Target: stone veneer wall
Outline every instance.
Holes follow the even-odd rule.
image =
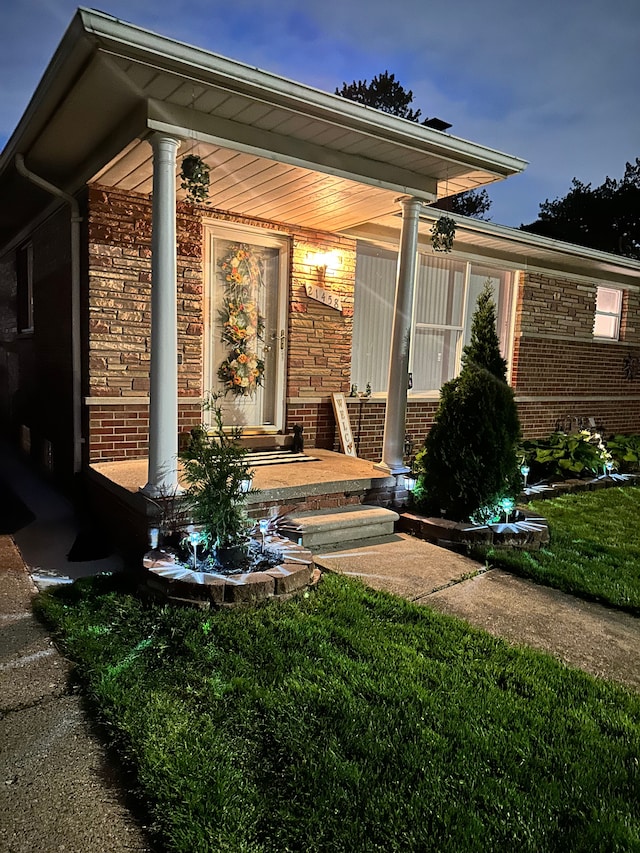
[[[349,390],[355,267],[355,243],[339,236],[178,204],[179,430],[187,432],[201,418],[204,325],[203,314],[203,222],[223,221],[269,229],[290,235],[290,270],[287,355],[287,404],[285,430],[302,423],[306,445],[339,450],[330,393]],[[544,435],[569,418],[594,418],[607,431],[640,432],[640,380],[624,378],[624,358],[637,355],[640,344],[640,294],[635,290],[625,291],[620,342],[593,341],[592,331],[597,283],[535,273],[521,274],[516,317],[512,377],[525,437]],[[149,375],[151,210],[148,198],[96,186],[89,191],[89,341],[90,383],[88,414],[91,461],[141,457],[147,453]],[[363,402],[347,400],[359,456],[376,461],[381,458],[385,403],[374,399]],[[413,453],[420,447],[433,421],[438,400],[410,400],[407,413],[407,439]],[[307,252],[334,250],[341,256],[340,273],[321,282],[317,270],[305,263]],[[342,299],[341,312],[308,297],[306,285],[320,284]]]
[[[178,264],[178,293],[179,426],[184,433],[201,420],[204,330],[203,223],[228,222],[274,230],[290,236],[287,362],[287,400],[310,401],[349,389],[355,267],[355,242],[340,236],[261,221],[179,203],[177,209]],[[89,391],[87,402],[90,462],[143,457],[147,454],[150,341],[151,235],[151,204],[148,197],[97,186],[89,189],[88,231],[89,239],[89,268],[88,285]],[[334,251],[340,256],[339,272],[320,280],[318,271],[306,263],[306,253]],[[306,285],[320,285],[342,299],[340,312],[307,296]],[[314,428],[323,446],[333,442],[333,426],[319,418]],[[297,402],[288,403],[286,427],[297,422]]]

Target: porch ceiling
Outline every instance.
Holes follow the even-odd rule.
[[[392,210],[394,198],[407,193],[426,201],[490,183],[524,170],[525,161],[319,91],[129,25],[103,13],[79,9],[20,122],[0,158],[0,244],[6,241],[51,199],[15,176],[14,155],[23,154],[28,168],[70,193],[92,180],[142,192],[150,192],[150,148],[144,140],[153,130],[165,131],[193,141],[212,167],[212,205],[239,213],[332,230],[363,222]]]
[[[211,168],[211,183],[209,199],[212,208],[261,219],[322,230],[338,231],[376,218],[382,213],[391,213],[397,210],[397,192],[363,184],[344,178],[213,145],[209,143],[186,140],[180,148],[179,159],[187,153],[198,153]],[[92,178],[90,182],[145,194],[152,190],[152,167],[150,146],[145,141],[135,140]],[[176,177],[177,198],[184,198],[186,194],[180,187],[180,178]]]

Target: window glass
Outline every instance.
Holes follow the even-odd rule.
[[[596,308],[594,322],[593,333],[595,337],[610,338],[608,339],[617,340],[619,336],[620,323],[622,304],[622,291],[617,289],[604,287],[597,287]]]
[[[487,282],[492,286],[493,298],[496,308],[496,330],[500,343],[502,355],[506,357],[509,351],[509,347],[511,328],[511,314],[513,273],[491,267],[483,267],[472,264],[470,270],[468,311],[465,332],[465,344],[469,342],[471,330],[471,323],[478,297]]]
[[[463,347],[470,339],[471,319],[478,297],[488,279],[492,285],[497,317],[497,330],[503,354],[509,351],[513,273],[502,270],[472,264],[452,258],[435,257],[430,253],[421,253],[418,259],[413,310],[410,361],[413,394],[439,391],[443,383],[458,375]],[[357,252],[351,382],[363,391],[369,382],[373,392],[386,392],[387,386],[396,279],[397,253],[359,242]]]
[[[367,244],[359,243],[357,253],[352,354],[352,370],[351,381],[363,392],[369,383],[373,392],[386,392],[394,305],[397,259],[396,253]]]

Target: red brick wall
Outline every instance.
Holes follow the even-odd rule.
[[[593,340],[593,326],[597,286],[606,282],[576,281],[534,273],[523,273],[517,305],[512,381],[518,403],[524,437],[544,436],[555,429],[558,423],[594,418],[605,432],[640,432],[640,378],[627,379],[624,370],[625,359],[640,350],[640,293],[632,289],[624,293],[620,341]]]
[[[382,454],[383,433],[386,406],[384,401],[370,400],[361,402],[347,397],[347,405],[356,449],[359,457],[373,461],[380,461]],[[309,447],[314,446],[337,451],[341,450],[332,407],[330,400],[305,403],[299,401],[289,405],[287,424],[289,430],[295,422],[303,425],[305,445]],[[438,400],[424,402],[410,401],[407,408],[406,431],[407,439],[412,447],[406,458],[411,457],[422,445],[431,425],[438,405]]]
[[[91,448],[90,459],[91,463],[146,457],[148,448],[148,404],[133,403],[98,405],[89,406],[89,426],[91,438]],[[186,433],[195,425],[201,422],[202,409],[199,402],[183,401],[178,404],[179,433]]]

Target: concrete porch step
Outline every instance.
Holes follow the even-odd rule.
[[[391,534],[400,515],[394,511],[378,506],[358,505],[291,514],[291,519],[300,526],[302,544],[313,551],[319,547],[330,547],[346,543],[354,543]]]

